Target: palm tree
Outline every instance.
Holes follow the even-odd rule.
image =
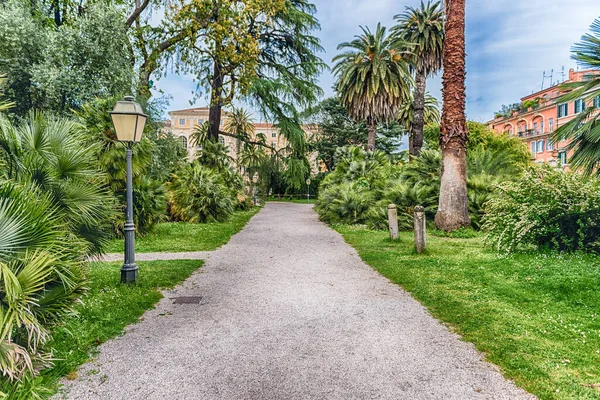
[[[385,123],[395,119],[399,109],[404,99],[408,98],[413,82],[409,71],[408,64],[398,50],[398,45],[392,37],[386,34],[386,29],[379,24],[374,34],[366,27],[360,27],[363,33],[351,42],[345,42],[338,45],[338,50],[345,49],[349,50],[335,56],[332,62],[336,62],[333,71],[337,78],[335,87],[340,97],[340,101],[348,110],[350,116],[356,120],[365,121],[368,127],[368,139],[367,150],[375,150],[376,129],[377,123]]]
[[[440,122],[440,111],[438,107],[438,102],[436,98],[432,96],[427,92],[424,100],[423,119],[425,125],[434,123],[436,124]],[[398,115],[398,121],[408,133],[410,131],[411,127],[414,126],[415,110],[415,103],[411,97],[410,101],[406,101],[402,106]]]
[[[413,44],[414,49],[410,50],[408,57],[415,71],[415,84],[413,96],[414,106],[414,116],[409,133],[409,150],[411,155],[419,155],[423,142],[424,115],[426,84],[427,77],[439,71],[442,66],[442,58],[444,35],[444,15],[439,1],[433,3],[429,1],[425,5],[422,0],[418,9],[407,7],[405,12],[394,17],[399,22],[392,30],[393,34],[402,41]]]
[[[228,116],[227,122],[224,125],[224,130],[236,136],[236,158],[238,165],[238,172],[240,169],[241,164],[239,164],[241,148],[241,143],[243,139],[249,139],[254,136],[255,130],[254,120],[252,118],[250,113],[242,108],[233,108],[231,113]]]
[[[600,115],[598,111],[600,107],[600,71],[598,75],[593,75],[588,79],[581,82],[575,82],[562,85],[561,89],[571,91],[557,101],[562,103],[582,98],[586,104],[585,110],[579,114],[574,119],[563,125],[555,132],[554,139],[555,143],[564,140],[568,140],[567,150],[574,151],[569,164],[574,168],[579,168],[588,175],[600,176],[600,148],[598,144],[600,140]],[[581,41],[572,47],[572,58],[585,69],[591,69],[600,70],[600,18],[596,19],[590,27],[591,32],[583,36]]]
[[[443,54],[443,65],[442,90],[443,98],[442,119],[440,127],[440,146],[442,153],[442,169],[440,189],[439,207],[434,221],[439,230],[452,231],[470,224],[467,202],[466,145],[468,134],[465,111],[466,94],[465,89],[465,0],[446,0],[445,5],[446,18]]]

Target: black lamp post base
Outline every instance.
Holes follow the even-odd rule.
[[[130,265],[124,265],[121,270],[121,282],[124,283],[134,283],[137,281],[138,275],[138,266],[134,264]]]

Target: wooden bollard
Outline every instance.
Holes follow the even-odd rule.
[[[416,206],[414,209],[414,236],[415,248],[418,254],[422,253],[426,247],[426,220],[423,206]]]
[[[397,240],[398,238],[398,226],[397,213],[397,209],[395,204],[389,204],[388,207],[388,219],[390,238],[392,240]]]

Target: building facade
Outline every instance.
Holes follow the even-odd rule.
[[[600,71],[594,70],[575,71],[570,68],[568,80],[521,98],[522,105],[527,107],[519,111],[515,111],[509,116],[498,116],[487,124],[491,129],[500,134],[505,134],[518,137],[525,142],[532,155],[532,159],[536,162],[547,162],[553,165],[568,167],[568,162],[570,155],[566,148],[568,143],[563,141],[554,144],[551,138],[553,132],[558,128],[571,120],[591,105],[580,99],[567,103],[558,103],[558,98],[566,93],[560,89],[560,84],[572,82],[581,82],[593,75],[600,74]],[[600,105],[600,98],[592,100],[596,106]]]
[[[192,137],[195,130],[201,125],[208,121],[209,117],[209,108],[206,107],[169,111],[170,120],[164,122],[164,131],[170,133],[180,140],[182,145],[187,151],[188,159],[192,160],[200,149],[193,142]],[[264,135],[265,141],[267,145],[279,150],[288,146],[288,142],[284,135],[280,134],[279,129],[270,123],[259,122],[254,124],[255,131],[251,140],[258,140],[259,135]],[[228,147],[229,156],[235,161],[239,152],[240,142],[235,138],[223,135],[219,135],[219,140]],[[316,160],[317,154],[309,154],[309,160],[311,164],[311,173],[315,174],[319,172],[319,167]],[[310,139],[317,131],[311,126],[307,125],[302,127]],[[229,114],[223,110],[221,117],[221,127],[227,124]]]

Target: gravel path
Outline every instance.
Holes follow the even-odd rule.
[[[146,313],[142,321],[130,327],[125,335],[102,345],[98,358],[82,367],[77,380],[65,382],[66,398],[85,399],[523,399],[532,397],[509,382],[469,344],[462,341],[436,320],[412,297],[367,266],[341,236],[318,221],[309,204],[269,203],[249,224],[226,245],[212,253],[205,267],[176,289],[168,292],[156,309]],[[182,296],[203,296],[199,304],[175,304],[173,299]]]

